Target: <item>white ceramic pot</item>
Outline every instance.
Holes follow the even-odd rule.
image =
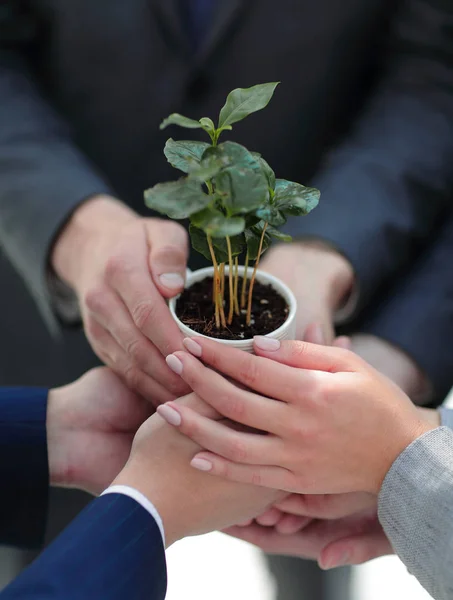
[[[266,335],[266,337],[281,340],[294,340],[296,333],[296,319],[297,305],[295,297],[289,288],[277,278],[263,271],[257,270],[257,281],[265,284],[269,284],[287,301],[289,308],[289,312],[286,321],[276,330]],[[207,267],[194,272],[188,271],[186,279],[186,288],[189,288],[191,285],[208,277],[213,277],[214,271],[213,267]],[[183,334],[188,337],[198,336],[207,337],[194,331],[180,321],[176,314],[176,307],[177,297],[170,300],[169,305],[171,313]],[[253,353],[253,339],[235,340],[223,340],[215,338],[211,338],[223,344]],[[243,277],[244,271],[244,266],[239,266],[239,275]],[[227,265],[225,269],[226,276],[229,272]],[[250,267],[248,272],[251,273]]]

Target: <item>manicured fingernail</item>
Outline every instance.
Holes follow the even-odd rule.
[[[201,357],[202,355],[202,348],[194,339],[190,338],[184,338],[183,343],[185,347],[190,353],[196,357]]]
[[[178,273],[165,273],[159,276],[161,284],[169,289],[179,289],[183,287],[185,282],[184,278]]]
[[[159,406],[156,410],[159,415],[169,424],[177,427],[180,426],[182,421],[181,416],[175,409],[168,405],[163,404]]]
[[[201,458],[194,458],[190,463],[192,467],[201,471],[211,471],[213,466],[211,462],[205,459]]]
[[[254,336],[254,345],[259,349],[270,352],[271,351],[276,351],[281,348],[281,344],[279,340],[263,336]]]
[[[171,354],[166,357],[166,362],[168,366],[172,371],[178,375],[181,375],[183,371],[183,364],[175,355]]]

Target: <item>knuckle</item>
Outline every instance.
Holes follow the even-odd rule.
[[[141,340],[137,338],[133,338],[135,339],[129,341],[126,345],[125,349],[127,353],[134,363],[138,364],[142,362],[143,358],[146,353],[145,347]]]
[[[123,376],[128,387],[132,389],[138,389],[140,382],[140,371],[133,365],[129,365],[124,369]]]
[[[143,330],[147,325],[155,320],[156,308],[153,303],[148,300],[144,300],[137,303],[132,310],[131,315],[135,324],[139,330]]]
[[[220,394],[218,397],[218,405],[221,411],[224,415],[229,417],[231,420],[241,422],[241,420],[244,416],[245,409],[245,405],[242,399],[232,394]]]
[[[98,286],[87,291],[85,295],[83,300],[88,310],[94,313],[101,313],[105,312],[107,304],[107,290],[102,286]]]
[[[230,459],[236,462],[247,462],[248,454],[247,448],[245,443],[239,438],[236,435],[231,441],[229,445],[228,452]]]
[[[252,485],[261,486],[263,481],[263,479],[259,469],[254,469],[251,476],[251,483]]]
[[[121,254],[113,254],[107,261],[105,265],[105,277],[107,281],[111,281],[113,279],[119,274],[121,274],[130,270],[130,261],[125,257]]]
[[[256,361],[252,360],[250,356],[250,360],[245,360],[239,371],[239,375],[238,379],[242,382],[247,386],[253,388],[259,380],[260,373],[259,372],[259,367]]]

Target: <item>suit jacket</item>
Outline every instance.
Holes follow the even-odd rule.
[[[69,600],[73,598],[116,600],[127,598],[134,600],[164,600],[166,588],[166,571],[164,547],[159,527],[150,514],[133,499],[119,494],[108,494],[93,501],[37,560],[0,594],[1,600],[24,599]],[[19,546],[38,546],[42,543],[46,519],[49,480],[46,433],[47,389],[0,388],[0,479],[2,486],[0,497],[0,543]]]
[[[164,600],[166,591],[166,569],[164,548],[161,534],[157,524],[148,512],[133,499],[119,494],[108,494],[93,501],[34,562],[9,586],[0,595],[0,600],[74,600],[125,600]]]
[[[277,4],[272,0],[233,0],[219,4],[208,35],[194,54],[178,10],[178,0],[101,0],[82,4],[77,0],[11,0],[3,4],[0,20],[0,241],[50,323],[52,318],[46,279],[47,258],[56,234],[79,203],[96,193],[113,193],[143,214],[143,188],[176,176],[161,154],[167,133],[157,130],[162,117],[175,110],[193,117],[216,114],[230,88],[278,79],[283,82],[269,108],[235,127],[234,138],[261,152],[275,168],[278,176],[316,184],[323,193],[321,205],[308,219],[300,219],[287,226],[295,236],[318,236],[336,245],[351,261],[359,279],[362,307],[370,304],[414,262],[447,211],[452,180],[453,126],[451,7],[447,0],[342,0],[324,0],[316,3],[282,0]],[[453,332],[442,322],[437,333],[444,342]],[[201,266],[199,256],[192,256],[191,267]],[[177,130],[170,135],[182,137],[186,134]],[[421,363],[435,382],[436,375]],[[423,336],[414,342],[423,347]]]

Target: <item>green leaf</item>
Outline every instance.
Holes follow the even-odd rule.
[[[277,179],[276,183],[274,201],[275,206],[286,215],[306,215],[317,206],[320,198],[320,191],[315,188],[306,187],[300,184],[281,179]]]
[[[219,115],[219,130],[239,121],[240,121],[252,113],[256,112],[266,107],[271,99],[276,88],[279,82],[268,83],[256,85],[250,88],[239,88],[232,91],[228,96],[226,102]]]
[[[261,208],[256,211],[256,216],[266,222],[275,227],[279,227],[285,224],[287,220],[283,212],[273,205],[269,204]]]
[[[227,217],[217,210],[207,208],[191,216],[191,223],[204,231],[213,238],[221,238],[235,236],[243,232],[245,228],[245,219],[241,217]]]
[[[150,208],[173,219],[184,219],[206,207],[212,199],[203,192],[200,183],[185,178],[174,182],[158,184],[145,192],[145,203]]]
[[[266,234],[267,232],[271,237],[283,242],[292,242],[292,236],[291,236],[280,231],[274,227],[270,226],[268,226],[266,230]]]
[[[204,142],[194,141],[176,141],[171,138],[165,144],[164,153],[169,163],[174,167],[188,174],[195,166],[200,164],[203,154],[210,145]]]
[[[214,122],[210,118],[206,117],[202,117],[199,121],[203,129],[204,129],[210,133],[215,133],[216,130]]]
[[[249,260],[256,260],[258,257],[259,246],[262,233],[262,229],[256,228],[258,227],[254,227],[245,231],[245,236]],[[268,249],[271,244],[271,239],[267,232],[266,232],[264,236],[263,244],[262,248],[261,255]]]
[[[262,158],[261,154],[254,152],[251,153],[259,162],[268,182],[268,186],[274,191],[276,180],[275,174],[273,170],[264,158]]]
[[[177,113],[173,113],[168,117],[161,123],[160,128],[162,130],[171,125],[175,125],[186,128],[193,129],[202,128],[201,122],[186,117]]]
[[[198,228],[194,225],[190,224],[189,228],[189,232],[191,240],[192,246],[195,250],[204,256],[208,261],[212,263],[212,259],[207,240],[207,235],[203,230]],[[218,248],[213,244],[216,258],[219,263],[228,262],[228,253],[223,251]]]
[[[218,160],[223,165],[223,169],[213,180],[216,193],[230,216],[249,213],[266,203],[269,197],[269,192],[266,178],[257,159],[244,147],[237,143],[228,141],[207,150],[203,157],[203,161],[208,158]]]

